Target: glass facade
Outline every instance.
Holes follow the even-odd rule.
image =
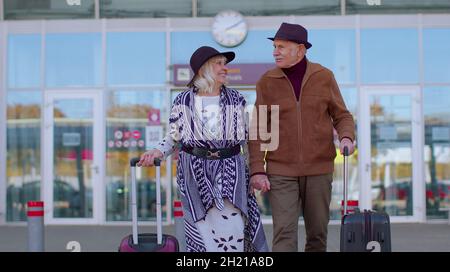
[[[102,81],[102,72],[101,35],[98,33],[78,33],[74,34],[48,34],[46,37],[45,59],[46,69],[46,86],[51,88],[60,87],[80,87],[99,86]]]
[[[9,20],[58,19],[111,18],[151,18],[210,17],[214,16],[220,11],[227,9],[232,9],[240,12],[246,16],[322,15],[369,14],[400,14],[431,13],[450,13],[450,3],[446,0],[429,0],[425,1],[415,0],[331,0],[310,0],[306,1],[286,0],[273,1],[257,0],[240,1],[236,0],[222,1],[200,0],[173,0],[169,1],[159,0],[148,1],[144,0],[98,0],[98,8],[95,0],[4,0],[4,18]]]
[[[41,84],[41,37],[37,34],[23,34],[21,35],[9,35],[8,42],[8,69],[7,67],[8,75],[8,88],[28,88],[39,87]]]
[[[443,28],[439,29],[435,28],[433,29],[424,29],[423,34],[425,42],[428,41],[423,44],[424,58],[424,79],[425,83],[450,83],[450,54],[448,54],[449,47],[450,41],[450,28]]]
[[[450,2],[446,0],[346,0],[346,13],[349,14],[403,14],[426,13],[446,13],[450,12]]]
[[[11,222],[26,220],[26,206],[27,201],[35,200],[41,197],[40,191],[42,178],[41,173],[41,139],[40,135],[41,129],[41,109],[42,101],[41,97],[42,93],[38,91],[9,91],[7,97],[7,102],[6,139],[7,143],[6,170],[6,221]]]
[[[384,211],[393,216],[398,215],[411,216],[413,204],[412,195],[413,158],[412,155],[412,100],[410,95],[371,95],[369,99],[370,107],[371,160],[371,175],[372,209],[380,211]]]
[[[156,18],[161,17],[188,17],[192,16],[192,0],[173,0],[169,1],[161,0],[152,1],[142,0],[130,0],[126,1],[120,0],[100,0],[100,17],[105,18],[121,18],[144,17],[152,17]]]
[[[9,22],[4,27],[6,40],[0,41],[5,51],[5,82],[0,101],[5,101],[6,117],[1,123],[6,127],[5,161],[6,193],[6,222],[26,221],[24,208],[27,200],[43,198],[43,171],[47,166],[43,165],[41,152],[43,136],[50,117],[54,121],[53,162],[55,177],[53,181],[53,219],[92,218],[96,201],[102,205],[105,222],[129,221],[131,217],[129,206],[130,194],[129,159],[152,147],[166,132],[170,104],[181,89],[173,81],[173,65],[187,64],[193,51],[201,45],[213,46],[221,51],[233,51],[237,54],[233,64],[262,64],[273,63],[271,36],[276,32],[280,17],[267,17],[274,22],[251,28],[245,41],[236,48],[224,48],[215,43],[204,18],[181,19],[183,26],[176,19],[163,26],[152,26],[152,20],[105,20],[105,25],[96,32],[86,32],[86,28],[78,30],[76,23],[66,22],[56,31],[43,25],[24,30],[21,22]],[[357,134],[356,152],[350,159],[349,197],[354,200],[359,198],[365,182],[370,182],[370,208],[387,211],[392,217],[411,217],[416,215],[414,196],[412,153],[419,148],[425,152],[422,163],[425,180],[423,188],[425,217],[429,219],[445,219],[450,205],[450,159],[449,155],[450,137],[450,58],[447,53],[450,49],[450,24],[442,20],[435,24],[431,23],[399,27],[382,25],[361,26],[345,17],[341,25],[331,26],[326,22],[318,23],[322,17],[310,17],[309,37],[313,47],[306,53],[310,61],[319,63],[333,71],[347,106],[356,120],[357,130],[364,120],[370,123],[370,181],[364,181],[364,166],[360,152],[366,148]],[[421,89],[424,147],[412,146],[411,125],[415,122],[411,98],[395,95],[373,95],[370,99],[370,118],[363,119],[360,106],[362,89],[372,85],[381,86],[411,85]],[[153,222],[155,215],[155,172],[153,168],[138,169],[138,209],[140,220]],[[48,93],[55,90],[70,93],[97,91],[101,94],[102,111],[98,119],[90,115],[93,105],[87,99],[59,98],[52,102],[56,109],[49,118],[43,115],[48,106],[44,99]],[[162,164],[163,202],[163,214],[165,219],[171,219],[171,200],[177,197],[175,173],[177,156],[176,152],[169,163]],[[342,156],[338,155],[335,161],[331,219],[340,220],[342,191]],[[94,180],[91,172],[94,167],[90,149],[95,148],[91,139],[81,135],[93,135],[92,126],[100,124],[102,130],[101,145],[101,181]],[[121,17],[113,11],[127,8],[122,1],[100,1],[102,17]],[[222,8],[219,2],[198,0],[198,16],[211,16]],[[148,17],[190,17],[192,1],[173,1],[174,13],[186,5],[185,15],[148,15]],[[230,85],[240,91],[251,105],[255,99],[255,84]],[[266,194],[257,196],[265,219],[270,219],[271,212]],[[80,134],[80,149],[63,145],[65,136],[72,140],[75,132]],[[316,3],[328,11],[340,9],[340,1],[320,1]],[[290,1],[281,1],[280,8],[296,9],[293,5],[308,5]],[[92,196],[92,187],[101,182],[101,197]],[[135,9],[143,8],[149,1],[135,1]],[[150,8],[159,9],[165,2],[161,1]],[[292,21],[299,22],[306,17],[293,17]],[[258,6],[263,1],[249,1]],[[70,30],[64,32],[64,27],[70,25]],[[190,26],[184,20],[198,25]],[[346,1],[347,5],[359,1]],[[132,11],[122,16],[131,16]]]
[[[127,90],[108,91],[108,104],[106,124],[106,137],[107,141],[106,154],[106,220],[111,221],[131,220],[131,212],[128,204],[130,200],[131,192],[130,185],[129,160],[140,155],[152,145],[147,134],[152,129],[160,129],[164,134],[168,119],[167,108],[168,102],[164,95],[164,91],[154,90],[137,91]],[[153,219],[156,215],[156,198],[155,167],[142,168],[138,167],[136,176],[138,185],[137,198],[139,220],[146,220]],[[166,164],[162,164],[161,171],[163,216],[167,216],[167,202],[165,196],[170,184],[166,177]],[[159,121],[149,124],[151,113],[160,116]]]
[[[132,86],[161,84],[165,84],[165,71],[166,67],[165,60],[165,34],[161,32],[152,33],[146,32],[133,32],[125,33],[118,32],[114,33],[108,33],[107,38],[107,57],[106,61],[107,65],[107,83],[109,86],[120,85],[130,85]]]
[[[425,132],[425,148],[424,146],[425,162],[426,202],[427,217],[431,219],[436,218],[446,218],[446,210],[450,209],[450,109],[449,105],[450,97],[450,86],[445,87],[427,87],[423,90],[424,108]]]
[[[361,81],[365,84],[417,84],[419,81],[419,62],[418,33],[416,29],[363,29],[361,32]]]
[[[356,67],[355,69],[356,61],[356,45],[355,30],[311,30],[308,37],[311,41],[312,47],[308,51],[307,56],[312,60],[319,63],[333,71],[336,80],[341,84],[354,84],[356,79]]]
[[[340,0],[317,0],[315,1],[311,0],[307,1],[285,0],[276,1],[254,0],[241,1],[239,0],[219,1],[201,0],[197,0],[198,10],[198,16],[213,16],[222,10],[229,9],[236,10],[247,16],[266,16],[290,14],[301,15],[328,14],[340,14]]]

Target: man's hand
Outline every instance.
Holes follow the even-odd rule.
[[[162,152],[157,149],[153,149],[151,150],[146,152],[141,156],[140,160],[137,164],[137,166],[153,166],[154,164],[154,160],[155,158],[159,158],[162,159],[163,157],[163,156]]]
[[[340,144],[340,153],[343,154],[344,152],[344,147],[347,147],[348,151],[348,155],[351,155],[354,151],[354,145],[352,140],[348,138],[345,137],[341,139]]]
[[[259,174],[252,176],[250,180],[250,189],[253,194],[255,192],[255,188],[257,190],[259,190],[264,193],[270,190],[270,184],[269,180],[267,176],[263,174]]]

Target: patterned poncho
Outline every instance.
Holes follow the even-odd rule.
[[[229,158],[218,160],[209,160],[194,156],[181,150],[177,166],[177,180],[181,195],[185,219],[186,243],[188,251],[205,251],[195,227],[195,223],[205,217],[208,210],[215,205],[220,211],[224,206],[224,199],[228,199],[231,203],[241,211],[245,221],[244,240],[244,251],[267,251],[268,249],[260,217],[259,209],[254,195],[249,192],[249,175],[245,157],[242,153]],[[167,145],[169,141],[172,150],[176,147],[176,143],[191,147],[199,147],[212,149],[225,148],[230,148],[236,145],[244,145],[248,136],[247,124],[245,114],[245,98],[237,91],[223,86],[220,93],[218,118],[220,129],[216,134],[205,130],[203,122],[194,108],[194,96],[197,91],[195,87],[181,93],[175,98],[170,115],[170,135],[161,144],[160,150],[167,156],[173,150],[167,151]]]

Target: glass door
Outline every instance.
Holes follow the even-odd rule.
[[[91,224],[100,222],[101,200],[102,185],[101,164],[100,160],[102,152],[103,131],[101,129],[101,96],[97,91],[80,91],[47,91],[45,95],[44,136],[44,152],[45,174],[43,195],[45,200],[46,212],[45,219],[47,223],[67,224]]]
[[[361,158],[360,163],[362,178],[360,204],[361,208],[387,212],[393,222],[423,221],[425,217],[424,183],[423,172],[423,124],[421,115],[420,88],[415,86],[395,87],[374,87],[361,88],[361,103],[360,142],[362,142],[360,153]]]

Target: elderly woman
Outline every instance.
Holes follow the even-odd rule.
[[[189,89],[181,93],[175,98],[170,115],[170,132],[156,148],[143,154],[138,165],[152,166],[154,158],[166,158],[181,144],[177,169],[177,180],[181,194],[183,206],[187,251],[220,251],[224,252],[241,251],[268,251],[267,244],[260,217],[259,209],[256,200],[249,187],[248,169],[245,158],[240,147],[247,144],[248,132],[244,112],[246,101],[238,91],[225,87],[227,72],[226,64],[233,60],[235,56],[234,52],[220,52],[211,47],[204,46],[197,49],[191,57],[190,62],[194,75],[188,85]]]

